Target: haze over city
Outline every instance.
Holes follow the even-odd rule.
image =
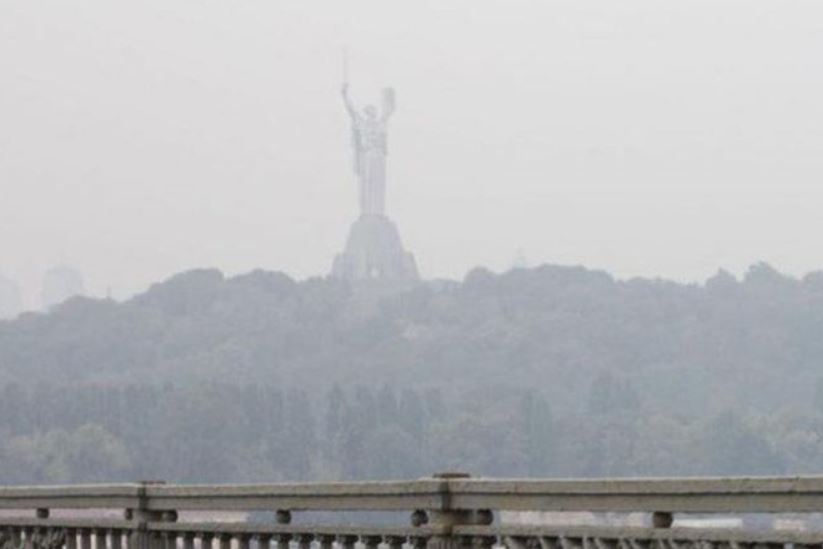
[[[445,0],[320,2],[312,0],[143,0],[139,2],[3,0],[0,5],[0,293],[0,549],[818,549],[823,546],[823,219],[823,70],[823,3],[807,0]]]
[[[611,1],[297,2],[144,1],[132,3],[5,0],[0,6],[0,177],[4,191],[0,206],[0,272],[22,285],[27,306],[35,306],[43,272],[63,262],[83,272],[90,295],[125,298],[185,268],[213,266],[234,274],[258,268],[283,271],[298,278],[326,275],[357,212],[355,180],[351,170],[348,122],[339,97],[342,48],[349,49],[351,94],[360,103],[378,100],[382,86],[396,87],[398,108],[391,122],[387,208],[417,258],[422,278],[460,278],[478,264],[505,271],[523,249],[529,263],[581,264],[625,277],[663,277],[681,281],[703,281],[721,267],[738,274],[760,259],[796,277],[823,267],[820,170],[823,159],[823,73],[820,69],[823,5],[816,1]]]

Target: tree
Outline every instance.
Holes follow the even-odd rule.
[[[55,484],[72,482],[76,479],[82,479],[86,482],[106,482],[123,481],[131,466],[131,462],[125,444],[101,427],[94,425],[84,425],[73,431],[53,430],[42,434],[17,436],[8,441],[3,451],[4,466],[0,472],[5,483],[44,483]]]

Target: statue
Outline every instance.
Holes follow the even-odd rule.
[[[335,258],[332,271],[334,277],[355,282],[379,283],[384,287],[405,287],[416,282],[419,278],[414,256],[404,249],[397,227],[388,217],[385,212],[387,144],[387,123],[395,108],[395,98],[393,89],[387,88],[382,91],[382,105],[379,111],[375,106],[369,105],[358,111],[349,95],[345,53],[344,51],[344,83],[341,90],[344,103],[351,120],[353,159],[353,170],[358,180],[360,215],[350,228],[345,250]]]
[[[342,87],[343,100],[352,122],[352,144],[354,156],[353,168],[358,180],[360,211],[361,215],[376,215],[383,216],[385,212],[387,140],[387,123],[395,108],[395,97],[393,88],[384,88],[382,95],[382,106],[379,113],[375,105],[367,105],[360,112],[353,104],[348,92],[348,84],[344,83]]]

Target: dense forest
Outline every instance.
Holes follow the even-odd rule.
[[[153,479],[194,482],[415,477],[448,467],[497,476],[566,476],[808,473],[823,472],[823,272],[797,280],[758,263],[740,281],[722,271],[701,286],[642,279],[620,281],[603,272],[553,265],[498,274],[476,268],[462,282],[434,281],[403,290],[357,286],[320,278],[299,283],[280,273],[256,272],[230,279],[211,269],[183,273],[126,302],[75,298],[45,314],[27,314],[0,325],[0,483],[18,483]]]

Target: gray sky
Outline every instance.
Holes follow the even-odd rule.
[[[606,268],[621,277],[639,275],[701,281],[721,266],[738,273],[758,259],[795,275],[823,267],[821,169],[823,165],[823,4],[818,0],[416,0],[412,1],[212,0],[0,0],[0,250],[0,271],[24,285],[30,305],[44,270],[64,261],[83,271],[90,293],[125,296],[181,269],[212,265],[233,274],[261,266],[301,277],[326,273],[356,214],[356,189],[350,163],[347,121],[340,101],[341,47],[349,46],[352,92],[358,101],[377,99],[381,85],[396,86],[399,108],[391,124],[388,209],[426,277],[459,277],[476,264],[505,269],[522,247],[531,264],[547,262]]]

